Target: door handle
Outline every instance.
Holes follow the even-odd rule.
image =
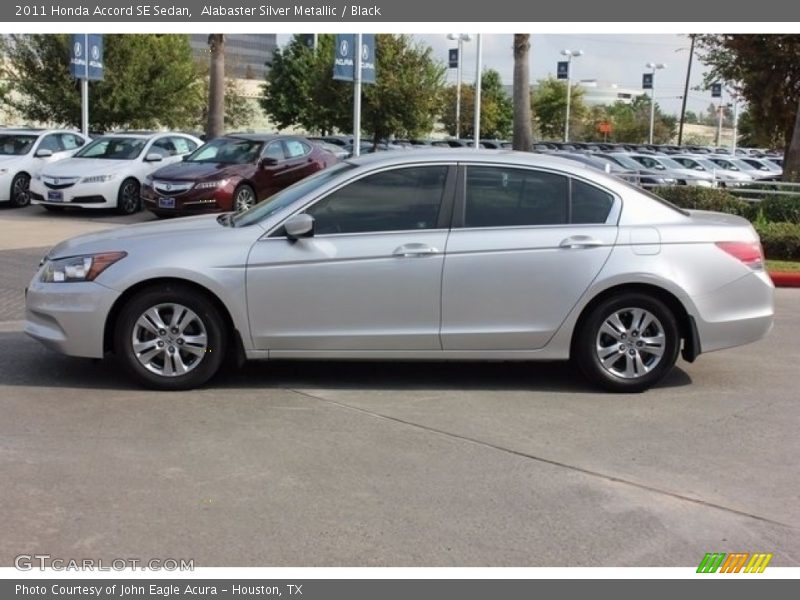
[[[591,237],[586,235],[577,235],[568,237],[561,241],[559,245],[560,248],[571,249],[575,249],[599,247],[604,245],[603,241]]]
[[[406,257],[418,257],[436,254],[440,251],[438,249],[427,244],[421,243],[412,243],[406,244],[400,246],[393,251],[393,256]]]

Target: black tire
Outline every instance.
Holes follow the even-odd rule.
[[[12,181],[10,191],[10,205],[13,207],[20,208],[30,204],[30,195],[29,191],[30,181],[30,176],[26,173],[22,172],[15,175]]]
[[[144,289],[129,300],[123,307],[115,324],[114,337],[114,348],[119,360],[136,381],[151,389],[175,391],[191,389],[201,386],[216,374],[224,360],[230,335],[224,320],[212,301],[194,288],[178,284],[168,284],[162,286]],[[167,305],[177,304],[193,312],[201,326],[193,319],[189,319],[189,326],[180,334],[169,331],[162,337],[156,332],[151,333],[137,323],[146,311],[158,307],[162,317],[171,316]],[[160,343],[161,348],[155,351],[159,353],[145,366],[134,351],[134,336],[139,340],[143,334],[150,336],[145,343]],[[188,338],[185,346],[179,346],[182,335],[198,337],[204,335],[207,341],[200,357],[186,351],[189,346]],[[177,363],[170,355],[179,357],[180,363],[189,369],[183,374],[168,374],[164,372],[174,369]],[[196,357],[197,363],[189,363]],[[162,373],[156,372],[160,366]]]
[[[124,180],[120,186],[118,193],[116,211],[118,214],[125,215],[133,214],[139,211],[141,207],[140,192],[140,186],[138,180],[131,178]]]
[[[573,342],[572,355],[579,368],[592,384],[612,392],[635,393],[644,391],[657,383],[672,369],[677,359],[680,343],[679,327],[674,314],[662,301],[648,294],[636,292],[626,292],[599,302],[582,320]],[[648,322],[644,316],[639,323],[645,325],[645,329],[640,332],[634,320],[635,311],[642,311],[655,318]],[[662,338],[657,333],[663,334],[663,340],[660,344],[655,341]],[[616,325],[609,325],[616,316]],[[616,335],[611,335],[606,331],[613,331]]]
[[[45,205],[41,205],[44,209],[50,212],[61,212],[63,211],[65,207],[59,206],[49,205],[43,204]]]
[[[254,189],[249,184],[241,184],[235,189],[232,202],[232,209],[237,212],[244,210],[246,205],[248,209],[258,202]],[[249,202],[243,198],[250,198]]]

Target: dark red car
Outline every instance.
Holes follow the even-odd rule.
[[[204,145],[188,156],[182,162],[163,167],[147,178],[141,189],[142,204],[159,217],[239,210],[249,207],[307,176],[337,162],[335,156],[302,137],[280,135],[234,134],[218,138]]]

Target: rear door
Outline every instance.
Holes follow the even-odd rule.
[[[616,240],[620,200],[606,190],[561,173],[527,168],[476,164],[462,167],[458,176],[462,186],[455,205],[454,225],[448,241],[443,273],[441,338],[443,350],[531,350],[545,346],[605,263]]]

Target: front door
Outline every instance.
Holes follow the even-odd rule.
[[[441,277],[456,167],[446,165],[394,168],[361,177],[316,201],[304,211],[315,219],[316,235],[290,242],[279,229],[256,244],[249,255],[247,274],[247,297],[253,341],[258,349],[276,351],[440,350],[439,333],[441,314]]]

